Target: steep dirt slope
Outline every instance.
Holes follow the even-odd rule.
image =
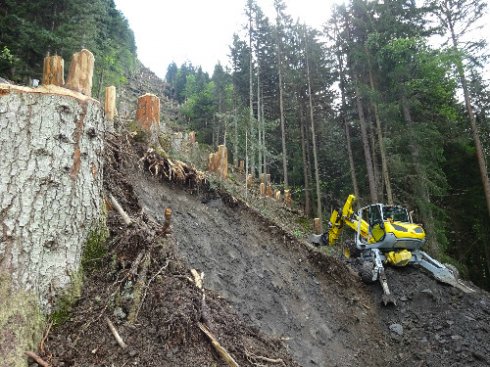
[[[373,311],[372,299],[345,266],[334,260],[320,256],[284,233],[271,223],[240,205],[229,207],[219,195],[190,196],[186,192],[138,175],[130,177],[144,211],[161,222],[165,207],[171,206],[174,214],[173,235],[177,242],[177,250],[189,265],[205,272],[205,286],[217,292],[230,302],[246,323],[254,325],[267,334],[280,338],[286,342],[292,355],[304,366],[376,366],[386,363],[387,349],[382,327]]]
[[[116,196],[135,220],[136,226],[125,228],[113,211],[109,217],[111,232],[110,251],[102,260],[100,268],[88,278],[82,297],[71,312],[69,320],[52,330],[44,345],[44,357],[57,366],[121,366],[128,363],[143,366],[218,366],[223,364],[196,325],[205,321],[242,366],[277,365],[265,362],[260,356],[282,360],[286,366],[487,366],[490,349],[490,299],[487,293],[479,291],[471,295],[438,283],[418,269],[387,269],[392,289],[399,302],[395,309],[380,306],[380,285],[364,286],[346,264],[322,254],[280,229],[281,225],[274,223],[226,193],[210,190],[207,185],[199,186],[164,182],[137,168],[136,163],[144,150],[126,146],[127,137],[108,144],[113,154],[106,172],[106,190]],[[131,306],[138,297],[134,290],[138,279],[143,279],[147,294],[135,323],[130,321]],[[190,267],[205,272],[206,303],[202,303],[199,291],[188,279]],[[130,347],[125,351],[119,348],[104,322],[106,316],[113,320]],[[162,233],[163,212],[168,206],[173,209],[172,234]],[[139,253],[147,254],[151,260],[146,274],[138,260]]]

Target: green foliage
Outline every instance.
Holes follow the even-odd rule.
[[[118,85],[125,82],[125,75],[134,68],[136,56],[136,48],[133,34],[126,19],[116,8],[113,0],[94,0],[89,2],[78,0],[40,0],[33,3],[27,3],[10,0],[5,0],[5,5],[0,12],[0,49],[9,51],[10,57],[0,57],[0,73],[17,82],[26,82],[31,78],[41,79],[43,59],[47,52],[61,55],[68,65],[71,59],[72,54],[86,48],[93,52],[95,57],[94,86],[94,95],[98,96],[102,86],[111,84]]]

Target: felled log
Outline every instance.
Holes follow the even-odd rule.
[[[95,59],[93,54],[87,49],[82,49],[81,51],[73,55],[66,84],[65,87],[74,91],[76,91],[90,97],[91,96],[92,82],[94,67],[94,63]]]
[[[44,59],[43,70],[43,74],[42,85],[51,85],[62,86],[65,84],[64,73],[64,61],[62,57],[57,55],[53,56],[48,55]]]

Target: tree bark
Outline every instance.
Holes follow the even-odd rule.
[[[304,206],[304,210],[307,217],[311,214],[311,197],[309,177],[308,171],[308,167],[309,163],[307,158],[306,145],[307,136],[305,132],[305,122],[303,110],[300,103],[300,127],[301,137],[302,155],[303,165],[304,185],[305,199]]]
[[[369,139],[367,131],[366,123],[360,91],[358,83],[358,79],[357,75],[355,71],[353,71],[353,78],[355,86],[356,99],[356,103],[359,119],[363,148],[365,159],[368,178],[368,182],[371,202],[375,203],[378,201],[377,194],[377,190],[376,181],[374,176],[372,156],[371,155],[370,148]]]
[[[2,325],[0,316],[0,346],[10,347],[2,356],[6,362],[0,366],[22,365],[24,350],[19,351],[18,346],[25,346],[24,333],[31,335],[35,332],[39,309],[46,314],[54,308],[56,298],[63,294],[79,270],[83,244],[100,219],[102,204],[102,159],[104,124],[103,113],[99,102],[75,92],[51,85],[34,89],[0,84],[0,144],[3,157],[0,161],[0,222],[2,226],[0,241],[0,274],[1,280],[0,310],[18,316],[18,325]],[[15,333],[11,334],[9,340],[9,327],[15,327]]]
[[[278,72],[279,94],[280,120],[281,132],[282,152],[283,174],[284,184],[287,189],[289,187],[288,176],[286,138],[285,128],[284,109],[283,83],[281,52],[281,43],[278,29],[277,38],[277,60]],[[279,13],[277,10],[277,23],[279,23]]]
[[[314,162],[315,176],[315,182],[317,201],[317,217],[322,218],[321,196],[320,187],[320,181],[318,159],[317,149],[316,142],[316,136],[314,119],[314,115],[312,95],[310,73],[308,53],[307,37],[305,29],[305,50],[306,66],[307,78],[308,90],[309,110],[310,122],[312,138],[312,146]]]

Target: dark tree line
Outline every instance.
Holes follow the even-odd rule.
[[[72,54],[85,47],[95,54],[96,65],[93,95],[98,95],[102,86],[110,84],[117,85],[125,81],[127,73],[134,67],[136,59],[136,48],[133,34],[125,17],[116,8],[113,0],[94,0],[90,1],[72,0],[43,0],[31,1],[1,0],[0,5],[0,75],[17,82],[28,83],[30,79],[41,79],[43,60],[47,53],[61,55],[68,67]]]

